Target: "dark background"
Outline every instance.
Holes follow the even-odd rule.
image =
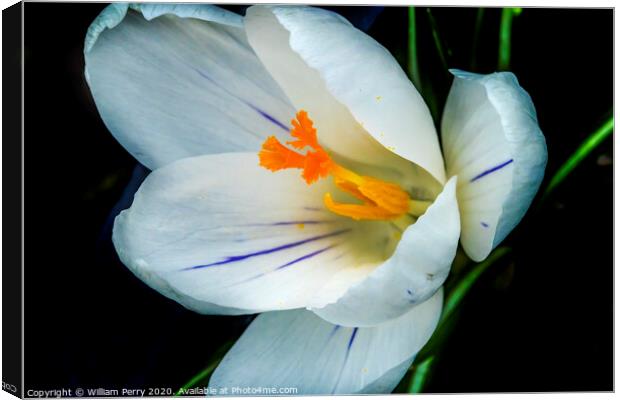
[[[61,4],[25,3],[25,389],[145,387],[180,387],[205,366],[217,347],[240,334],[251,317],[217,317],[196,315],[148,288],[119,262],[110,242],[110,217],[128,205],[132,188],[122,199],[123,192],[132,179],[134,188],[144,174],[133,159],[110,135],[98,115],[83,77],[82,43],[87,28],[105,4]],[[466,299],[453,332],[440,357],[426,391],[439,392],[613,390],[613,344],[613,193],[612,141],[610,137],[583,162],[544,204],[532,208],[525,219],[505,243],[515,248],[511,256],[488,271]],[[588,135],[610,115],[613,102],[613,11],[605,10],[526,9],[513,23],[512,69],[533,99],[548,143],[549,160],[545,182]],[[432,13],[447,51],[448,66],[471,70],[472,43],[477,8],[432,8]],[[417,8],[421,78],[436,90],[439,109],[451,82],[437,56],[425,8]],[[393,6],[381,11],[368,31],[403,63],[406,59],[407,9]],[[485,10],[474,71],[486,73],[496,70],[500,9]],[[337,7],[357,24],[368,25],[377,10]]]

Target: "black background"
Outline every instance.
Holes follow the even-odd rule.
[[[118,261],[110,241],[110,214],[131,179],[136,162],[110,135],[98,115],[83,77],[82,44],[87,27],[105,5],[25,3],[25,389],[53,389],[65,387],[170,387],[176,390],[202,369],[218,345],[242,332],[250,317],[214,317],[194,314],[145,286]],[[427,392],[612,390],[613,302],[612,141],[609,137],[557,190],[546,203],[533,209],[505,243],[515,248],[509,261],[497,264],[480,280],[463,305],[454,331],[441,354]],[[513,24],[512,70],[533,98],[548,145],[549,159],[545,183],[581,141],[610,115],[613,102],[613,14],[611,10],[525,9]],[[471,70],[472,40],[477,9],[433,8],[442,40],[449,46],[448,66]],[[418,9],[421,79],[433,84],[441,106],[451,83],[436,54],[425,9]],[[403,7],[384,8],[368,31],[403,63],[406,55],[407,11]],[[484,16],[474,71],[488,73],[496,69],[500,9],[487,9]],[[337,8],[346,15],[360,14],[360,9]]]

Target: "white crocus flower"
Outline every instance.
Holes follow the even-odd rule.
[[[443,158],[433,122],[424,101],[388,51],[337,14],[316,8],[254,6],[242,17],[211,5],[110,5],[89,28],[85,44],[86,76],[100,114],[115,138],[144,165],[153,170],[136,194],[131,208],[122,212],[115,221],[113,240],[122,262],[148,285],[192,310],[206,314],[260,314],[225,357],[211,379],[213,387],[296,387],[299,394],[391,392],[434,330],[442,310],[442,289],[459,242],[473,260],[483,260],[522,218],[540,184],[546,161],[546,148],[530,98],[511,73],[479,75],[456,71],[442,121]],[[296,130],[287,122],[296,118]]]

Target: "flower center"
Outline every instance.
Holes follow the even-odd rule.
[[[263,144],[259,154],[260,165],[274,172],[284,169],[293,168],[301,169],[303,178],[309,185],[331,174],[337,187],[341,190],[359,199],[361,204],[341,203],[334,201],[330,193],[324,195],[325,206],[331,211],[337,214],[359,220],[391,220],[396,219],[408,213],[413,212],[418,215],[424,212],[426,208],[426,202],[420,202],[411,200],[408,194],[399,185],[371,177],[361,176],[350,170],[336,163],[324,149],[318,144],[316,130],[306,111],[300,110],[291,122],[293,126],[289,134],[296,139],[285,143],[300,151],[309,146],[307,153],[302,154],[285,146],[274,136],[269,136]]]

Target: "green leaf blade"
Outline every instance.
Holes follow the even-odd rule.
[[[417,48],[417,33],[416,16],[415,7],[411,6],[408,9],[408,74],[414,85],[420,93],[422,90],[418,61]]]
[[[433,335],[429,341],[417,355],[414,363],[410,370],[412,371],[411,376],[408,380],[407,388],[410,393],[420,393],[423,389],[437,358],[441,348],[456,325],[458,307],[474,285],[486,270],[511,252],[510,247],[501,247],[496,249],[483,261],[477,264],[463,276],[463,277],[446,296],[441,318]]]
[[[522,8],[504,8],[501,15],[498,60],[498,70],[503,71],[510,69],[511,49],[512,23],[514,18],[522,13]]]
[[[446,54],[451,54],[449,49],[445,50],[446,47],[440,35],[438,26],[430,8],[427,8],[426,10],[429,21],[431,28],[433,40],[444,71],[448,71],[449,67],[447,59]]]
[[[193,377],[185,384],[175,393],[174,397],[182,396],[184,392],[188,391],[190,389],[200,386],[208,387],[208,380],[213,372],[215,370],[226,353],[232,346],[234,343],[234,341],[228,341],[218,348],[213,355],[205,368]]]
[[[433,364],[435,360],[435,356],[430,356],[423,361],[415,367],[411,381],[408,390],[409,393],[421,393],[423,390],[430,373]]]
[[[470,62],[470,70],[475,71],[477,64],[477,56],[481,31],[485,12],[485,9],[481,7],[478,10],[476,16],[472,45],[471,57]]]
[[[448,319],[465,297],[480,276],[492,265],[497,261],[509,253],[511,249],[507,247],[500,247],[495,250],[483,261],[479,263],[467,273],[464,277],[446,297],[441,319],[440,324]]]
[[[547,198],[550,193],[562,182],[566,179],[569,174],[596,148],[613,132],[614,126],[614,118],[612,116],[599,127],[599,128],[589,135],[586,139],[557,171],[550,181],[544,193],[543,198]]]

